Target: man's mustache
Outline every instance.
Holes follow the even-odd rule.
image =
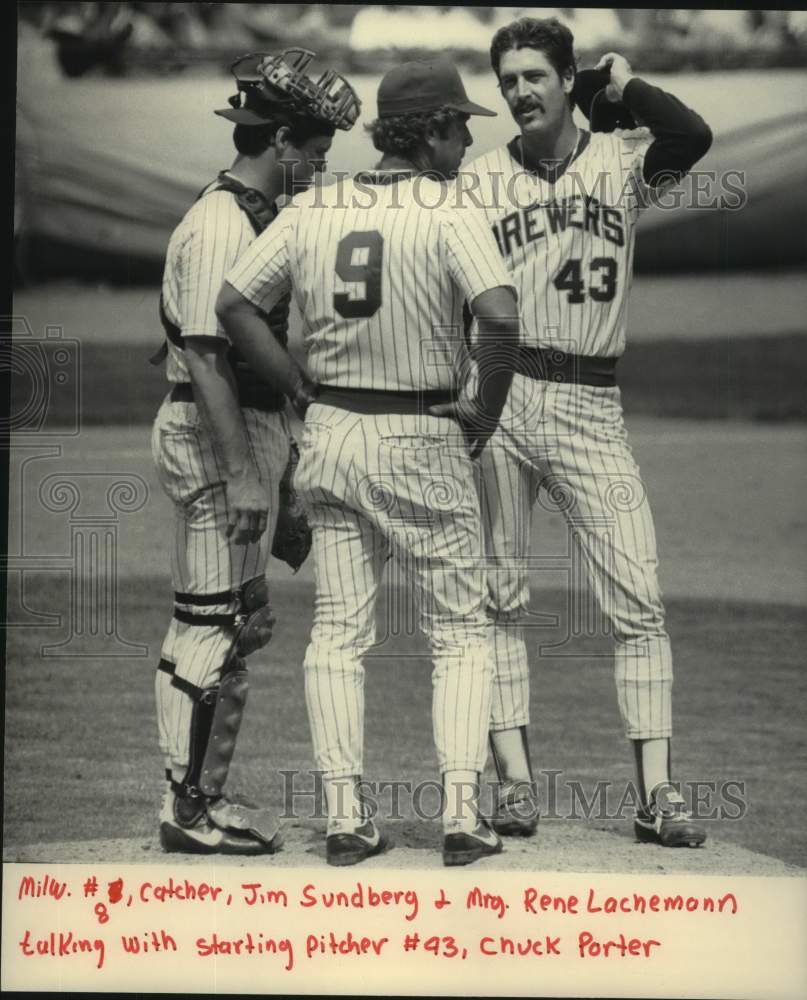
[[[526,102],[520,102],[515,107],[515,114],[522,114],[535,109],[541,110],[542,112],[545,110],[541,102],[537,101],[530,101]]]

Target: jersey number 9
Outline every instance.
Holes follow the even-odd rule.
[[[376,230],[351,232],[341,239],[338,245],[335,266],[336,273],[344,282],[363,285],[363,294],[351,296],[342,292],[334,294],[333,301],[335,311],[344,318],[348,319],[372,317],[380,308],[382,300],[382,276],[383,236]]]

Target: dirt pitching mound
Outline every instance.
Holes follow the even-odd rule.
[[[629,836],[566,821],[544,821],[534,839],[507,838],[503,854],[474,863],[473,871],[541,871],[755,876],[805,876],[805,870],[766,855],[753,852],[723,840],[710,839],[702,848],[673,850],[634,842]],[[43,843],[5,848],[4,857],[7,862],[59,863],[194,864],[210,865],[211,857],[163,853],[156,837],[152,839],[117,839]],[[360,871],[378,869],[425,870],[442,869],[440,826],[404,821],[384,825],[394,847],[381,856],[369,859],[360,865]],[[286,823],[283,848],[275,855],[252,858],[222,858],[222,863],[234,867],[327,868],[324,846],[324,827],[317,822]]]

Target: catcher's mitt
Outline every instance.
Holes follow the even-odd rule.
[[[289,461],[279,486],[279,509],[271,553],[276,558],[287,563],[296,573],[307,557],[312,543],[312,534],[303,505],[293,486],[293,476],[299,460],[299,452],[296,442],[291,439]]]
[[[608,70],[587,69],[577,72],[572,94],[575,103],[589,122],[592,132],[612,132],[616,129],[632,130],[637,128],[637,123],[623,101],[612,102],[607,99],[605,91],[610,81],[610,74]]]

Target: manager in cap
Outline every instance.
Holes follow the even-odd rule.
[[[401,172],[426,173],[445,179],[456,176],[465,152],[473,140],[467,124],[471,115],[493,116],[497,113],[469,100],[457,68],[445,56],[428,60],[408,62],[392,69],[381,79],[377,98],[378,118],[368,126],[374,145],[384,156],[375,171],[396,174]]]
[[[305,693],[317,766],[327,807],[326,858],[330,865],[349,866],[380,854],[389,842],[375,823],[364,772],[364,657],[376,641],[376,603],[387,554],[395,552],[419,604],[420,624],[432,653],[432,711],[434,744],[442,783],[443,861],[454,867],[500,852],[502,843],[479,814],[479,775],[485,763],[493,675],[487,634],[485,569],[470,556],[481,551],[482,530],[472,462],[495,428],[508,392],[519,334],[518,306],[502,259],[483,211],[446,204],[453,186],[439,181],[456,173],[471,138],[467,125],[470,114],[494,114],[469,100],[455,67],[440,59],[401,65],[382,79],[372,137],[383,156],[378,168],[299,196],[295,207],[248,249],[227,279],[216,308],[224,328],[255,371],[270,381],[277,376],[311,398],[294,482],[311,519],[316,586],[314,621],[304,660]],[[308,374],[289,357],[275,363],[273,345],[239,303],[268,303],[290,288],[304,308]],[[480,327],[476,380],[470,385],[468,356],[460,336],[464,301]]]

